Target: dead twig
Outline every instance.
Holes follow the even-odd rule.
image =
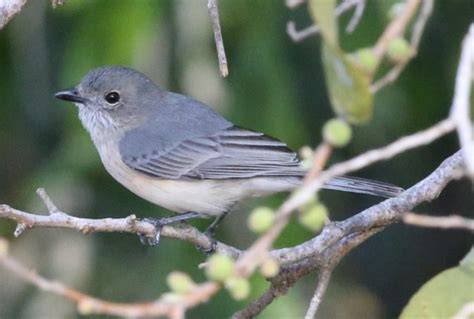
[[[219,17],[218,0],[208,0],[207,6],[208,10],[211,20],[214,36],[218,58],[220,72],[223,77],[227,76],[229,72],[228,69],[228,65],[224,47]]]

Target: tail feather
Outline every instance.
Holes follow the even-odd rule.
[[[382,182],[365,179],[356,177],[348,176],[339,176],[341,177],[336,177],[325,184],[323,188],[334,190],[349,192],[366,194],[388,198],[395,197],[402,193],[404,189],[394,185]]]

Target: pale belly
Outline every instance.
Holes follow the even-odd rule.
[[[292,189],[299,185],[300,181],[296,179],[279,180],[266,178],[220,180],[165,180],[151,177],[131,169],[123,163],[117,151],[109,148],[99,150],[103,163],[108,173],[122,185],[140,197],[174,212],[181,213],[192,211],[211,216],[216,216],[228,211],[235,203],[247,197],[254,196],[262,196],[276,192],[287,191]]]

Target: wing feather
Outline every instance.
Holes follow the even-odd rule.
[[[127,156],[122,158],[129,167],[155,177],[166,179],[179,179],[183,178],[196,179],[232,179],[269,176],[302,176],[305,172],[300,168],[296,154],[288,148],[286,144],[263,134],[235,127],[231,127],[206,137],[200,137],[183,140],[165,152],[152,152],[139,158]]]

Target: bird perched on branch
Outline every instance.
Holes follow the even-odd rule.
[[[158,242],[161,229],[166,224],[198,217],[217,217],[208,229],[208,234],[213,235],[215,228],[232,206],[247,197],[262,196],[278,192],[290,191],[301,185],[306,171],[301,168],[297,155],[282,142],[262,133],[241,128],[228,121],[205,104],[183,95],[170,92],[159,87],[143,74],[130,68],[115,66],[107,66],[90,71],[75,88],[55,93],[57,98],[75,103],[78,107],[80,120],[90,134],[108,173],[122,185],[140,197],[179,214],[158,219],[146,219],[154,224],[157,230],[153,244]],[[325,184],[323,188],[388,197],[396,196],[401,192],[400,188],[384,183],[352,177],[336,177]]]

